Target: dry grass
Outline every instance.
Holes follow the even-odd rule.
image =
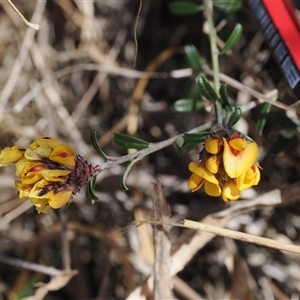
[[[220,58],[221,80],[228,84],[230,96],[246,111],[238,129],[255,138],[260,145],[262,173],[262,179],[257,188],[246,191],[242,200],[232,204],[226,204],[217,198],[210,198],[202,192],[191,194],[186,187],[189,161],[198,159],[197,151],[179,156],[173,146],[148,156],[132,169],[126,182],[130,189],[127,193],[120,190],[120,181],[125,168],[119,165],[98,175],[96,192],[101,199],[94,205],[88,203],[82,191],[67,208],[39,216],[30,203],[20,200],[14,187],[12,168],[1,169],[0,178],[1,197],[0,202],[0,299],[20,299],[31,295],[31,299],[149,299],[169,298],[192,299],[298,299],[300,294],[299,239],[300,220],[299,215],[299,144],[297,140],[277,154],[272,151],[272,144],[279,140],[281,125],[271,121],[273,116],[282,115],[297,116],[298,110],[295,98],[288,92],[284,81],[266,46],[263,35],[253,24],[253,17],[247,7],[233,17],[241,22],[245,29],[242,40],[232,53]],[[212,120],[210,103],[199,113],[179,114],[172,109],[172,103],[185,95],[191,74],[182,54],[182,45],[194,44],[209,61],[207,36],[202,31],[202,16],[182,18],[169,15],[167,1],[147,1],[143,3],[136,32],[139,44],[135,69],[134,27],[139,5],[138,1],[67,1],[59,1],[15,3],[22,14],[33,23],[40,24],[41,28],[37,31],[25,25],[8,3],[2,2],[0,8],[0,52],[1,56],[0,85],[0,148],[17,144],[26,146],[39,136],[53,136],[63,140],[93,163],[104,162],[95,152],[89,142],[89,132],[92,127],[98,130],[100,144],[108,155],[119,156],[126,154],[126,150],[112,144],[113,131],[124,132],[156,143]],[[274,105],[263,136],[258,136],[254,126],[262,102],[270,102]],[[201,223],[179,222],[184,219],[197,221]],[[211,77],[212,71],[208,68],[204,71]],[[34,285],[40,281],[46,285]]]

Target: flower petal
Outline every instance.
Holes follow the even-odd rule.
[[[220,150],[220,140],[216,138],[210,137],[208,137],[205,141],[205,148],[207,152],[213,154],[217,154]]]
[[[205,181],[205,183],[204,188],[206,193],[211,196],[217,197],[221,195],[221,189],[219,185],[220,184],[214,184],[208,181]]]
[[[29,194],[33,186],[34,185],[29,185],[25,184],[20,180],[15,180],[15,186],[18,188],[18,192],[19,198],[24,199],[29,199]]]
[[[10,164],[15,163],[24,156],[25,149],[23,147],[17,146],[13,146],[15,147],[7,147],[2,150],[0,154],[0,167],[6,166]]]
[[[236,137],[232,139],[228,141],[228,142],[230,146],[231,147],[236,150],[242,151],[243,150],[246,148],[246,143],[245,138],[241,137]]]
[[[48,196],[49,190],[48,192],[44,192],[44,190],[46,187],[51,185],[51,183],[50,182],[45,180],[46,179],[42,179],[36,183],[32,188],[28,196],[29,196],[30,199],[47,199],[50,197]],[[42,194],[41,196],[41,192],[43,192]]]
[[[75,165],[75,151],[70,147],[66,145],[62,144],[55,147],[52,152],[49,156],[49,159],[53,161],[67,166],[74,167]]]
[[[215,176],[210,172],[203,167],[198,164],[200,163],[191,162],[189,165],[189,170],[194,173],[208,181],[212,183],[217,184],[219,183]]]
[[[71,199],[72,195],[72,191],[71,189],[68,189],[60,191],[58,193],[54,193],[52,190],[49,194],[49,204],[52,208],[57,209],[65,205]]]
[[[194,192],[201,188],[205,180],[201,177],[194,173],[190,176],[190,177],[188,181],[188,185],[189,189],[191,189],[192,192]]]
[[[258,167],[256,166],[258,165],[253,165],[246,173],[237,178],[237,188],[238,186],[239,190],[243,190],[248,188],[254,185],[257,185],[260,180],[260,172]]]
[[[226,181],[222,188],[222,197],[225,202],[228,202],[237,200],[240,196],[240,191],[237,187],[235,182],[233,181]]]
[[[247,172],[256,161],[258,154],[259,149],[256,143],[254,142],[247,143],[245,149],[240,151],[232,148],[230,146],[224,138],[223,139],[224,143],[223,162],[225,170],[229,177],[236,178]]]
[[[47,170],[47,169],[40,172],[41,174],[47,181],[52,182],[65,182],[66,180],[66,176],[70,174],[72,172],[69,170]]]
[[[216,174],[218,171],[219,164],[218,157],[217,155],[212,155],[208,157],[205,162],[205,166],[207,170],[213,174]]]
[[[33,150],[31,149],[30,148],[25,151],[25,157],[29,160],[39,160],[43,158],[48,158],[52,150],[50,148],[42,147],[37,147],[37,148]]]
[[[30,199],[31,203],[32,202],[36,209],[38,213],[47,213],[50,208],[49,204],[48,203],[48,199],[34,198]]]
[[[33,150],[37,149],[39,147],[48,148],[52,150],[57,146],[63,143],[59,140],[49,137],[40,137],[34,142],[30,145],[30,148]]]

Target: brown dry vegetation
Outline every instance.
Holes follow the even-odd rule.
[[[82,191],[67,208],[39,215],[28,201],[20,200],[14,187],[14,169],[9,167],[1,170],[0,177],[0,259],[0,299],[19,299],[36,294],[32,299],[123,299],[177,298],[182,299],[300,299],[300,255],[249,243],[208,233],[176,227],[133,226],[133,221],[154,220],[176,223],[184,218],[264,237],[286,244],[298,244],[300,227],[299,206],[299,143],[297,137],[282,139],[278,132],[284,128],[275,117],[285,115],[286,107],[297,101],[288,90],[284,80],[249,9],[245,6],[242,10],[228,17],[229,22],[220,34],[227,37],[236,22],[241,22],[244,28],[242,39],[231,54],[220,58],[221,72],[264,95],[279,87],[278,102],[287,106],[273,107],[262,138],[255,132],[255,124],[261,105],[256,107],[244,115],[238,129],[255,138],[260,147],[260,163],[262,167],[262,179],[257,188],[246,191],[241,200],[232,204],[224,204],[221,199],[208,197],[201,191],[193,194],[188,191],[186,183],[189,176],[188,163],[198,157],[197,150],[180,156],[172,146],[150,155],[134,166],[127,179],[128,192],[121,191],[120,182],[125,166],[117,166],[98,175],[96,191],[100,199],[94,206],[86,200]],[[126,154],[126,150],[112,143],[112,132],[124,132],[152,142],[159,142],[212,120],[209,102],[200,112],[185,114],[176,113],[172,108],[173,102],[185,96],[190,80],[184,72],[175,77],[173,71],[189,68],[182,53],[182,45],[193,44],[210,63],[208,38],[202,31],[203,19],[200,14],[190,17],[171,16],[168,9],[169,1],[144,1],[137,26],[138,50],[134,41],[135,22],[140,1],[66,1],[28,1],[15,3],[26,18],[41,25],[39,32],[26,27],[7,3],[2,1],[0,8],[0,149],[15,144],[27,146],[39,136],[52,136],[63,140],[91,162],[100,163],[104,160],[96,154],[89,141],[90,128],[98,129],[99,143],[108,155],[119,156]],[[243,89],[239,90],[229,87],[230,96],[242,106],[257,99]],[[40,272],[17,267],[15,261],[9,264],[8,257],[44,267]],[[38,282],[48,283],[51,278],[46,266],[55,268],[50,285],[39,289]],[[159,184],[153,182],[159,177],[170,212],[169,219]],[[144,71],[155,71],[155,77],[146,81],[148,74]],[[219,13],[215,16],[218,23],[227,16]],[[281,153],[271,146],[275,144],[281,147]],[[137,62],[133,66],[137,49]],[[154,277],[154,293],[151,281]],[[150,215],[153,201],[155,207]]]

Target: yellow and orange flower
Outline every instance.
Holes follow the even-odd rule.
[[[188,167],[192,174],[188,182],[188,186],[193,192],[199,189],[204,185],[205,192],[211,196],[222,196],[223,200],[227,202],[237,200],[240,196],[241,191],[255,185],[257,185],[260,179],[260,173],[258,165],[256,161],[258,156],[259,150],[257,144],[253,141],[248,141],[236,132],[223,128],[218,130],[205,140],[204,147],[200,154],[199,162],[191,162]]]
[[[56,209],[60,208],[69,202],[74,194],[76,194],[89,180],[93,176],[100,170],[98,166],[93,166],[79,155],[69,146],[56,139],[48,137],[41,137],[31,144],[29,148],[27,149],[20,146],[8,147],[2,150],[0,154],[0,167],[15,164],[16,170],[16,174],[20,179],[15,181],[15,184],[18,189],[19,197],[23,199],[27,199],[31,201],[39,213],[46,213],[50,207]]]

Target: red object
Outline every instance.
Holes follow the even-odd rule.
[[[297,17],[295,10],[291,1],[287,0],[262,0],[263,3],[274,25],[277,29],[282,39],[289,50],[290,54],[294,61],[299,71],[300,71],[300,23]]]

